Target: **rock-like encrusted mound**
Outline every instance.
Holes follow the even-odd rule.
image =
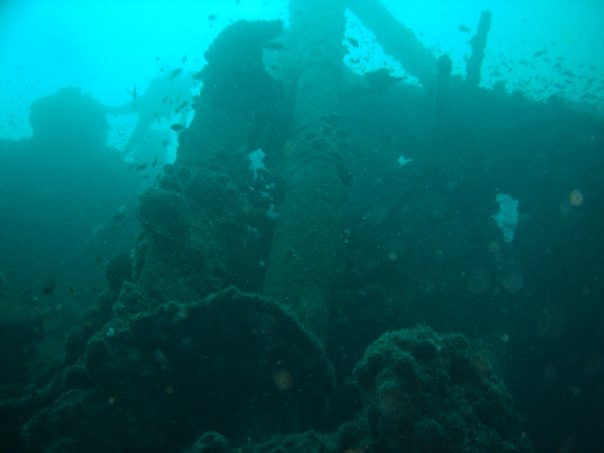
[[[67,368],[63,374],[63,390],[52,406],[42,410],[28,422],[24,430],[30,449],[49,451],[110,451],[118,447],[130,451],[169,451],[190,446],[200,432],[217,431],[235,442],[241,442],[248,436],[267,438],[274,433],[290,433],[320,426],[327,414],[328,400],[334,385],[332,370],[321,345],[301,327],[289,313],[277,305],[258,296],[245,294],[231,288],[203,300],[184,303],[171,301],[154,309],[123,318],[116,317],[88,340],[86,351],[77,365]],[[127,304],[143,295],[135,290],[121,300]]]
[[[355,368],[354,375],[362,389],[365,413],[376,451],[503,452],[532,451],[529,442],[523,436],[520,419],[513,408],[511,399],[500,380],[496,377],[486,359],[473,351],[467,339],[460,334],[439,336],[427,326],[409,330],[401,330],[385,334],[370,346]]]

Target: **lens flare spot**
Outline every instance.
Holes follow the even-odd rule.
[[[574,207],[578,207],[582,205],[584,201],[584,197],[581,191],[575,189],[570,192],[569,197],[569,204]]]
[[[281,391],[286,391],[292,388],[293,383],[293,379],[290,373],[287,370],[281,369],[275,372],[273,378],[274,384],[277,389]]]

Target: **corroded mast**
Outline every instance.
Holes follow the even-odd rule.
[[[344,50],[342,42],[345,28],[345,2],[341,0],[290,0],[291,29],[288,47],[295,53],[293,64],[295,86],[294,134],[284,150],[286,190],[276,231],[266,276],[264,294],[293,309],[304,326],[322,340],[326,335],[330,294],[332,288],[338,243],[340,239],[340,215],[346,169],[344,157],[344,142],[337,125],[337,112],[340,92]]]

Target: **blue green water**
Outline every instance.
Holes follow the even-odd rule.
[[[354,452],[440,451],[455,444],[501,446],[483,433],[544,452],[604,452],[604,257],[603,230],[604,2],[382,1],[392,15],[413,34],[433,59],[448,55],[452,74],[439,75],[435,87],[424,86],[350,10],[344,10],[338,102],[316,125],[300,124],[300,105],[312,105],[290,71],[300,71],[322,109],[332,80],[308,77],[288,56],[308,57],[278,31],[298,18],[285,1],[248,0],[204,1],[9,1],[0,4],[0,451],[74,451],[92,446],[101,451],[183,451],[199,438],[218,447],[188,451],[228,451],[216,430],[243,451],[305,451]],[[466,67],[481,14],[487,9],[492,16],[478,88],[466,83]],[[261,444],[272,434],[305,431],[303,437],[273,440],[285,450]],[[265,289],[280,278],[292,285],[284,295]],[[313,294],[296,307],[296,289]],[[304,318],[307,312],[325,314],[315,324]],[[302,271],[282,278],[280,267]],[[237,21],[282,20],[257,25]],[[318,441],[311,428],[326,434]]]

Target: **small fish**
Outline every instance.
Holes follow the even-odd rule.
[[[174,113],[177,114],[182,110],[189,104],[188,101],[183,101],[174,111]]]
[[[280,51],[284,50],[285,48],[282,43],[277,42],[273,41],[266,44],[265,44],[264,48],[269,50]]]
[[[143,171],[147,168],[148,164],[149,163],[144,163],[137,165],[135,168],[136,171]]]
[[[359,48],[359,41],[354,38],[349,37],[347,38],[346,38],[350,45],[356,48]]]
[[[169,78],[170,81],[174,80],[177,77],[182,73],[182,68],[177,68],[170,73]]]
[[[136,109],[138,109],[137,98],[137,93],[136,86],[134,86],[134,88],[132,92],[128,92],[131,96],[131,102],[132,106]]]
[[[171,129],[178,133],[185,129],[185,127],[181,124],[176,123],[171,126]]]
[[[56,284],[54,280],[50,280],[43,286],[41,291],[43,295],[49,295],[53,293],[56,289]]]
[[[203,78],[203,71],[201,70],[192,75],[192,78],[197,81],[201,81]]]
[[[470,33],[471,31],[472,30],[468,27],[462,24],[461,24],[457,27],[460,32],[465,33]]]
[[[546,54],[546,50],[538,50],[540,51],[536,51],[533,56],[535,57],[539,57],[544,55]]]
[[[208,16],[208,20],[211,21],[213,21],[217,19],[218,15],[216,14],[209,14]]]
[[[182,57],[182,62],[183,64],[186,63],[187,59],[187,55],[186,55]]]
[[[158,157],[157,154],[152,162],[151,167],[154,168],[155,168],[158,162]]]

